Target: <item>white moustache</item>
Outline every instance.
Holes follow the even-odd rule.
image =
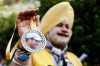
[[[65,33],[60,31],[56,34],[61,35],[65,35],[67,38],[69,35],[69,33]]]

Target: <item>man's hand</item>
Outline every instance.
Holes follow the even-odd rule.
[[[36,15],[36,14],[39,10],[37,7],[36,9],[26,10],[19,13],[17,17],[16,22],[18,29],[19,37],[21,38],[23,34],[27,31],[31,29],[30,20],[32,18],[34,23],[35,21],[36,23],[36,25],[39,29],[40,25],[39,20],[39,15]],[[21,46],[22,48],[22,45]]]
[[[16,21],[18,29],[18,31],[20,38],[22,37],[23,33],[27,32],[26,31],[31,29],[30,22],[31,17],[32,18],[34,23],[35,22],[36,22],[36,26],[39,27],[40,26],[39,21],[39,15],[36,15],[36,14],[39,10],[37,7],[36,9],[28,10],[20,12],[17,17]]]

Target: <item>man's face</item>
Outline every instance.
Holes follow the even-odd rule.
[[[32,44],[32,39],[30,38],[29,37],[27,43],[28,45]]]
[[[32,38],[28,38],[27,44],[30,46],[34,47],[35,49],[38,45],[38,41]]]
[[[50,30],[46,37],[47,37],[50,42],[55,46],[59,48],[60,47],[61,48],[65,46],[66,46],[66,45],[69,41],[71,37],[72,33],[72,32],[69,28],[69,26],[67,22],[60,22],[60,23],[55,26],[55,27]]]
[[[38,42],[36,40],[32,40],[32,43],[36,49],[37,45],[38,47]]]

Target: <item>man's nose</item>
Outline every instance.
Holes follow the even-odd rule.
[[[65,27],[67,26],[63,25],[61,29],[62,32],[67,32],[68,30],[69,29]]]

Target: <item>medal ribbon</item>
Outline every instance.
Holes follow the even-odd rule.
[[[16,22],[15,24],[14,30],[12,36],[9,41],[6,49],[6,58],[7,60],[11,60],[12,57],[16,49],[20,42],[20,38],[12,49],[10,53],[10,50],[12,41],[16,27]],[[31,18],[30,21],[31,28],[32,30],[36,29],[36,23],[32,21],[34,20]]]

